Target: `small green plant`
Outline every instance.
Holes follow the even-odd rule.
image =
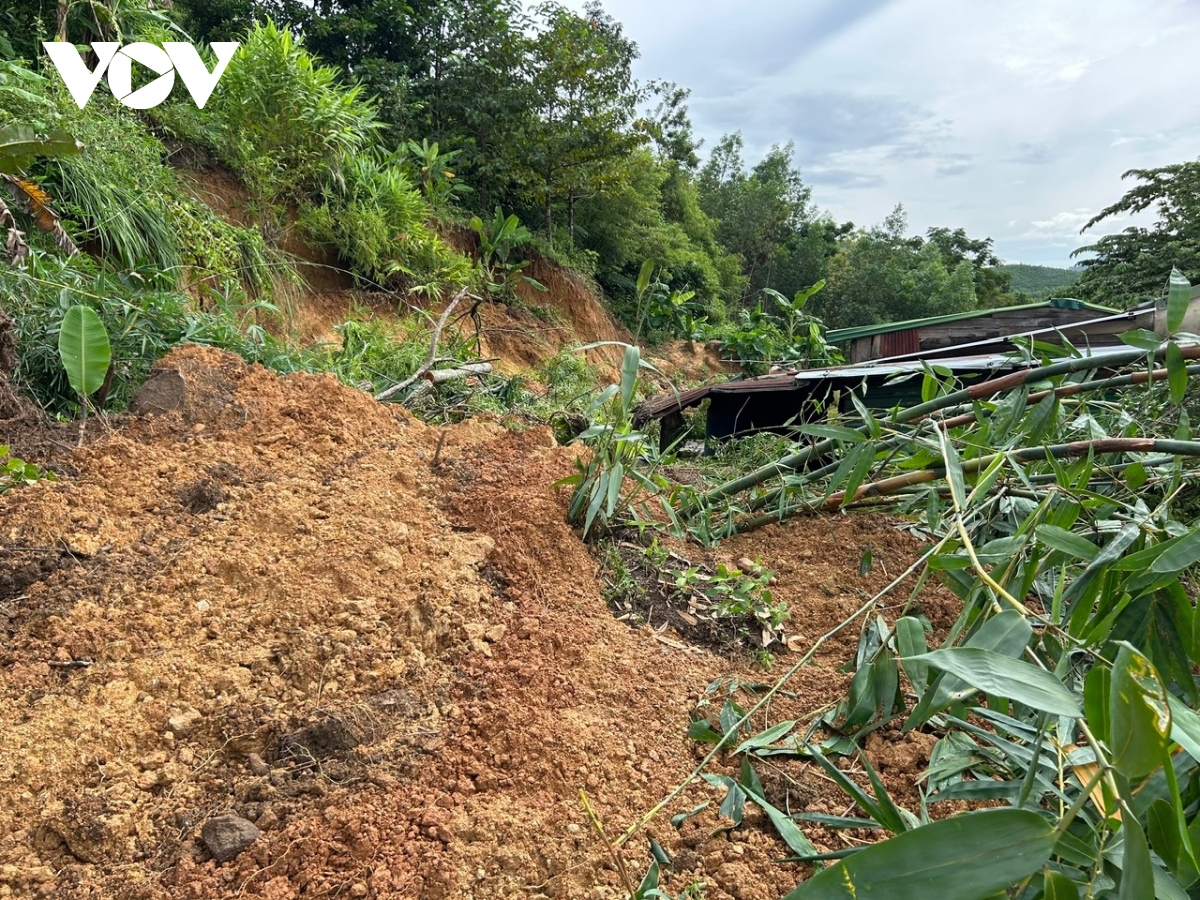
[[[514,213],[505,217],[501,208],[496,207],[493,219],[486,223],[478,215],[471,219],[470,226],[479,237],[481,259],[488,293],[495,299],[505,299],[514,296],[516,286],[523,282],[541,291],[546,291],[545,285],[521,273],[528,267],[529,261],[509,260],[513,251],[529,242],[532,236]]]
[[[97,313],[89,307],[77,305],[68,309],[60,326],[59,343],[59,355],[67,374],[70,385],[79,397],[82,419],[86,422],[89,402],[88,398],[102,387],[108,375],[112,359],[111,346],[108,334]]]
[[[461,151],[441,152],[437,142],[430,143],[426,138],[419,143],[409,140],[400,145],[393,157],[394,161],[405,162],[414,169],[422,192],[433,207],[437,209],[445,207],[453,198],[471,192],[472,188],[457,179],[454,172],[449,168]]]
[[[777,662],[777,658],[775,654],[765,649],[758,649],[752,652],[753,663],[764,672],[768,673],[772,671]]]
[[[788,617],[787,603],[775,600],[770,586],[775,577],[774,571],[757,566],[750,572],[723,564],[717,564],[715,571],[706,571],[699,565],[673,572],[676,593],[683,598],[689,598],[707,610],[717,619],[750,620],[761,626],[765,642],[774,638]]]
[[[763,374],[772,362],[788,363],[806,366],[835,364],[842,361],[842,354],[825,340],[823,323],[815,317],[803,312],[809,299],[823,289],[824,281],[796,293],[792,300],[769,288],[761,291],[776,301],[783,315],[776,315],[763,308],[761,298],[753,308],[741,310],[735,320],[708,332],[708,336],[722,341],[725,356],[737,362],[750,374]]]
[[[41,480],[56,480],[54,473],[47,471],[12,454],[11,446],[6,445],[0,445],[0,494],[21,486],[32,485]]]
[[[641,359],[639,347],[627,344],[623,358],[620,383],[606,388],[589,407],[588,414],[594,422],[576,439],[585,444],[591,453],[587,461],[576,460],[577,473],[558,482],[554,486],[575,486],[568,512],[568,522],[582,526],[584,537],[602,534],[618,523],[624,521],[639,495],[647,491],[658,494],[663,487],[654,477],[639,470],[639,464],[657,453],[654,443],[646,433],[635,429],[633,423],[634,404],[642,369],[658,370]],[[632,486],[626,487],[626,478]]]

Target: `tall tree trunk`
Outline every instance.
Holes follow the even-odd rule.
[[[552,207],[552,191],[548,179],[545,194],[545,207],[544,211],[545,219],[545,227],[548,245],[553,250],[553,230]]]
[[[575,207],[577,199],[573,186],[569,191],[568,198],[568,219],[569,235],[572,246],[574,245],[575,237]]]

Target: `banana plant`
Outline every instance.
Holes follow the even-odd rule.
[[[82,421],[80,436],[82,442],[83,429],[86,425],[89,397],[102,387],[108,375],[112,360],[110,340],[106,330],[97,313],[89,307],[77,305],[68,309],[61,324],[59,336],[59,354],[72,388],[79,395]]]
[[[0,127],[0,179],[5,183],[15,203],[29,215],[38,229],[53,236],[59,248],[72,255],[78,250],[62,226],[58,215],[49,207],[50,197],[37,184],[24,177],[24,173],[34,158],[41,156],[60,157],[81,153],[84,146],[65,131],[56,131],[47,136],[38,135],[31,126],[17,124]],[[29,246],[10,206],[0,196],[0,227],[7,229],[5,252],[11,263],[23,264],[29,254]]]

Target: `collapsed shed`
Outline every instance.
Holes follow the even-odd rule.
[[[852,395],[867,408],[888,409],[919,404],[927,365],[949,372],[965,385],[1039,363],[1019,350],[1035,342],[1060,345],[1067,341],[1084,355],[1099,356],[1127,348],[1120,335],[1140,328],[1166,336],[1164,306],[1149,304],[1122,312],[1076,300],[1057,300],[1044,303],[828,332],[830,342],[849,342],[864,359],[841,366],[788,371],[755,378],[742,378],[679,392],[666,393],[646,400],[635,413],[635,424],[640,428],[655,420],[661,421],[660,443],[665,448],[673,442],[684,427],[683,411],[709,400],[704,439],[717,441],[764,431],[781,432],[825,416],[832,410],[854,415]],[[1183,331],[1200,333],[1200,288],[1196,288]],[[870,357],[885,347],[896,352],[885,358]],[[883,339],[890,335],[904,335],[894,345]]]

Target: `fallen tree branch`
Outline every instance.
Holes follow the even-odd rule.
[[[379,401],[385,401],[405,390],[413,384],[432,368],[437,357],[437,352],[441,334],[450,316],[459,303],[470,294],[465,287],[454,297],[443,312],[435,326],[427,359],[416,371],[413,375],[401,382],[376,394],[375,399]]]
[[[464,378],[474,375],[484,375],[492,373],[492,364],[487,362],[464,364],[455,368],[438,370],[432,370],[425,372],[423,376],[425,380],[434,385],[438,385],[450,381]]]

